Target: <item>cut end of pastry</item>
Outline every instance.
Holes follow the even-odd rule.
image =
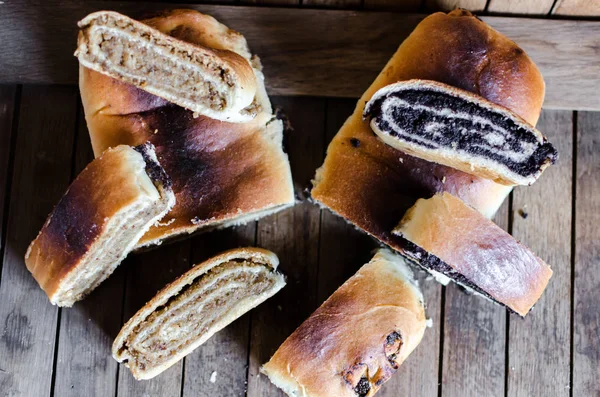
[[[89,15],[79,22],[80,31],[76,55],[82,65],[137,87],[194,112],[214,119],[233,122],[241,122],[251,120],[258,112],[255,96],[257,89],[257,83],[250,62],[234,52],[226,50],[215,50],[181,41],[128,17],[112,11],[101,11]]]
[[[465,288],[506,307],[511,311],[525,316],[541,296],[552,275],[552,271],[549,266],[513,237],[458,198],[448,193],[434,195],[431,199],[419,199],[414,206],[409,209],[393,232],[408,241],[403,252],[422,266],[425,270],[442,279],[450,279]]]
[[[50,215],[38,236],[31,244],[25,256],[26,265],[47,294],[52,304],[69,307],[90,293],[115,270],[145,232],[171,209],[175,202],[170,180],[156,159],[152,144],[144,144],[134,148],[123,145],[106,151],[102,156],[90,163],[75,180]]]
[[[271,382],[291,397],[360,397],[373,396],[392,375],[420,342],[426,327],[423,298],[411,270],[403,258],[387,250],[382,249],[377,251],[373,259],[348,280],[329,298],[281,345],[270,361],[261,368],[261,372],[267,375]]]
[[[266,250],[255,248],[242,248],[228,251],[197,265],[161,291],[126,323],[115,340],[112,348],[114,359],[128,366],[136,379],[149,379],[159,374],[174,364],[206,341],[214,334],[279,291],[285,284],[284,276],[276,271],[278,260],[275,254]]]
[[[506,185],[530,185],[535,182],[546,168],[557,160],[557,151],[540,132],[513,112],[474,94],[442,83],[426,80],[409,80],[389,85],[376,92],[366,106],[363,116],[370,119],[372,130],[387,144],[416,157],[441,164]]]

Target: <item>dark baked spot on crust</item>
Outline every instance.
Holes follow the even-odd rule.
[[[196,36],[196,31],[188,26],[180,24],[174,28],[170,30],[167,34],[171,36],[180,40],[193,43]]]
[[[461,8],[455,8],[450,14],[451,16],[460,17],[470,16],[474,16],[471,12],[465,9]]]
[[[358,397],[363,397],[367,396],[371,388],[370,382],[369,382],[368,378],[364,377],[361,377],[358,383],[353,390],[356,393]]]
[[[254,194],[257,184],[262,183],[261,175],[269,173],[260,157],[265,155],[260,149],[265,147],[257,135],[259,130],[249,129],[245,123],[227,123],[200,116],[195,118],[192,112],[178,106],[172,104],[151,110],[125,116],[135,120],[137,128],[129,132],[135,145],[149,141],[156,147],[156,155],[162,167],[171,180],[176,203],[170,213],[171,217],[177,219],[177,226],[199,226],[213,219],[218,219],[224,215],[231,215],[232,206],[246,212],[265,203],[243,201],[243,193]],[[249,187],[245,181],[254,181],[253,185]]]
[[[360,147],[361,143],[361,141],[359,139],[355,138],[351,138],[350,141],[351,145],[355,148],[356,148]]]
[[[77,179],[69,188],[67,192],[60,200],[53,210],[50,220],[45,226],[45,230],[44,234],[51,244],[62,251],[66,253],[64,265],[62,267],[66,272],[81,256],[85,254],[103,229],[103,220],[99,219],[95,219],[94,215],[98,211],[93,201],[89,199],[89,187],[87,183],[77,183]]]

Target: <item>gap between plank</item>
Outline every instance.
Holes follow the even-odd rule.
[[[574,301],[575,297],[575,276],[576,254],[576,197],[577,179],[578,131],[578,112],[574,110],[572,118],[572,143],[573,147],[572,152],[572,182],[571,235],[571,280],[570,303],[570,357],[569,392],[569,396],[573,397],[574,361],[574,319],[575,305]]]
[[[12,119],[9,155],[5,188],[4,197],[4,208],[1,209],[4,215],[2,225],[2,240],[0,244],[0,286],[2,282],[2,273],[4,262],[4,256],[6,247],[7,239],[8,223],[10,204],[14,164],[16,149],[16,145],[20,112],[22,85],[18,84],[16,88],[13,101],[13,112]]]
[[[552,5],[547,15],[548,16],[552,16],[555,11],[556,5],[557,7],[558,0],[554,0]]]
[[[509,349],[510,319],[510,312],[506,309],[505,342],[505,368],[504,391],[504,396],[508,397],[508,389],[509,379],[510,363],[509,358],[510,354]],[[513,223],[514,219],[513,214],[513,191],[510,192],[508,199],[508,222],[507,231],[511,236],[513,232]]]
[[[319,205],[319,227],[317,243],[317,255],[316,278],[315,282],[316,300],[317,307],[320,307],[319,284],[321,264],[321,246],[322,234],[323,208]],[[326,98],[323,102],[324,109],[323,126],[323,146],[321,164],[323,164],[325,160],[328,143],[327,141],[328,131],[327,127],[328,119],[329,104],[330,98]],[[308,191],[306,199],[308,201],[313,205],[318,205],[314,202],[312,202],[310,193],[312,184],[312,181],[309,181],[309,186],[305,187]],[[334,139],[335,135],[331,138]]]
[[[55,392],[55,385],[57,368],[58,350],[59,341],[60,333],[60,326],[62,315],[62,309],[63,308],[59,307],[57,313],[57,322],[56,326],[55,339],[53,355],[53,361],[51,377],[50,392],[50,396],[53,397]]]
[[[445,318],[446,289],[446,286],[442,285],[441,301],[440,318],[440,339],[438,361],[439,359],[438,376],[438,397],[442,397],[443,385],[443,358],[444,340]]]
[[[487,14],[488,12],[491,1],[492,0],[487,0],[486,3],[485,7],[484,8],[483,13]]]

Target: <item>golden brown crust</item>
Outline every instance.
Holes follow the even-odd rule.
[[[426,322],[421,293],[413,283],[412,275],[402,258],[386,250],[380,250],[373,259],[348,280],[303,323],[279,348],[262,370],[272,382],[292,396],[319,397],[357,397],[355,390],[362,378],[368,378],[368,391],[363,396],[373,396],[383,383],[389,379],[400,365],[420,342],[426,327]]]
[[[135,145],[147,140],[155,145],[159,160],[173,181],[177,204],[160,225],[152,228],[140,241],[140,245],[154,244],[177,234],[190,233],[198,229],[235,221],[242,217],[292,205],[294,200],[289,163],[281,148],[282,124],[273,118],[260,71],[256,70],[259,87],[257,97],[261,110],[253,120],[245,123],[227,123],[196,115],[137,88],[83,67],[80,70],[80,90],[94,152],[98,157],[106,148],[121,144]],[[250,55],[244,38],[210,17],[191,10],[177,10],[163,16],[143,21],[162,31],[192,43],[231,50],[249,59]]]
[[[402,240],[390,234],[396,222],[418,198],[430,196],[437,192],[447,191],[459,197],[490,218],[512,189],[488,180],[410,156],[388,146],[376,137],[367,122],[362,119],[364,105],[378,89],[398,81],[414,79],[434,80],[470,91],[511,110],[534,125],[540,113],[544,92],[544,83],[539,71],[527,55],[512,42],[467,12],[457,10],[448,14],[436,13],[423,20],[403,43],[374,82],[360,99],[355,110],[328,147],[325,163],[317,172],[312,193],[313,198],[373,236],[397,249],[402,249]]]
[[[542,294],[552,274],[550,267],[502,229],[457,198],[448,193],[436,195],[429,199],[420,199],[407,212],[393,233],[402,236],[428,253],[434,255],[494,299],[510,308],[522,316],[526,315]]]
[[[148,194],[140,185],[139,173],[145,172],[146,165],[141,154],[130,147],[123,145],[106,151],[103,155],[88,165],[77,177],[51,213],[35,240],[30,245],[25,257],[26,266],[49,297],[52,303],[56,303],[55,296],[64,279],[86,260],[88,254],[94,245],[104,234],[113,217],[125,208],[129,207]]]

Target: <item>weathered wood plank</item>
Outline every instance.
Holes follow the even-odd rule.
[[[182,397],[211,396],[244,396],[246,389],[248,361],[249,323],[250,315],[246,314],[216,334],[192,353],[185,358],[184,367],[184,381]],[[191,241],[192,251],[192,264],[197,264],[218,253],[231,248],[254,246],[256,234],[256,222],[252,222],[244,226],[199,235]]]
[[[306,95],[348,97],[359,97],[372,81],[401,42],[423,17],[422,15],[381,12],[360,12],[341,10],[323,10],[276,8],[242,8],[234,6],[184,5],[208,13],[246,35],[251,47],[262,59],[270,93],[281,95]],[[77,62],[72,55],[76,38],[76,21],[91,11],[110,8],[138,17],[148,12],[178,6],[174,4],[94,1],[84,2],[66,2],[58,0],[37,1],[27,0],[28,7],[21,2],[6,2],[0,14],[0,41],[5,43],[0,54],[0,82],[65,83],[75,84],[77,79]],[[546,79],[547,87],[545,107],[568,109],[600,109],[600,75],[597,71],[600,55],[600,24],[588,21],[527,19],[501,17],[481,17],[487,22],[522,46],[539,66]],[[34,24],[14,21],[37,21]]]
[[[302,6],[307,7],[324,7],[329,8],[352,9],[359,9],[362,5],[362,0],[302,0]]]
[[[426,4],[428,9],[432,11],[450,11],[456,8],[461,8],[472,11],[477,12],[484,10],[487,2],[487,0],[426,0]]]
[[[516,188],[513,194],[513,235],[541,257],[552,267],[554,273],[543,295],[532,311],[524,320],[516,316],[510,316],[509,333],[509,353],[507,389],[507,396],[569,396],[570,358],[570,319],[571,263],[572,153],[572,112],[544,110],[537,126],[557,148],[560,158],[557,164],[549,168],[533,186]]]
[[[600,2],[593,0],[558,0],[553,10],[553,14],[559,15],[580,16],[600,16]]]
[[[13,119],[17,89],[17,85],[0,85],[0,252],[2,252],[4,241],[5,199],[8,195],[9,183],[10,178],[9,169],[10,150],[13,142]],[[1,273],[2,264],[0,261],[0,277]]]
[[[479,297],[467,295],[455,285],[451,285],[446,288],[444,340],[442,375],[442,396],[447,397],[490,396],[504,396],[505,380],[505,348],[506,326],[506,310],[502,307]],[[507,199],[503,204],[493,220],[503,229],[508,230],[509,218],[509,203]]]
[[[48,214],[67,188],[70,179],[77,97],[75,87],[24,86],[20,110],[8,220],[6,249],[4,255],[3,279],[0,288],[0,376],[0,389],[5,396],[48,396],[50,392],[57,324],[57,309],[50,304],[47,297],[25,267],[23,257],[27,247],[42,226]]]
[[[130,257],[121,267],[127,266],[124,309],[124,322],[128,321],[135,313],[161,289],[189,269],[190,247],[190,241],[186,240],[167,245],[161,248]],[[182,360],[167,370],[151,380],[140,382],[134,379],[129,370],[122,364],[119,368],[117,397],[141,396],[180,397],[182,385]]]
[[[123,296],[123,286],[125,273],[123,268],[119,268],[110,278],[103,283],[89,296],[69,309],[62,311],[58,347],[54,396],[66,397],[91,396],[106,396],[114,394],[117,368],[117,362],[111,358],[111,345],[121,325],[121,312]],[[76,139],[73,178],[94,158],[82,108],[80,106]]]
[[[305,201],[289,209],[258,221],[257,245],[273,250],[280,258],[280,269],[287,277],[287,285],[274,297],[251,312],[251,332],[248,386],[247,397],[260,397],[283,396],[283,393],[269,382],[266,376],[259,374],[259,367],[266,362],[280,345],[317,307],[317,275],[320,208]],[[316,169],[323,161],[324,142],[325,104],[323,99],[307,98],[273,98],[273,102],[281,104],[293,122],[294,130],[289,137],[290,160],[295,183],[300,188],[307,186]]]
[[[409,12],[414,12],[418,11],[422,4],[422,0],[364,0],[364,9],[380,10],[393,11]]]
[[[296,6],[300,4],[299,0],[241,0],[239,1],[243,4],[254,4],[258,5],[277,6]]]
[[[554,1],[555,0],[490,0],[488,8],[488,12],[493,12],[515,14],[525,14],[546,15],[551,11]]]
[[[599,157],[600,143],[598,132],[600,124],[600,113],[578,113],[576,174],[575,248],[574,301],[573,348],[573,396],[600,396],[600,348],[598,342],[600,338],[600,311],[598,305],[600,301],[600,273],[598,269],[600,261],[600,248],[598,241],[600,234],[600,165]]]

